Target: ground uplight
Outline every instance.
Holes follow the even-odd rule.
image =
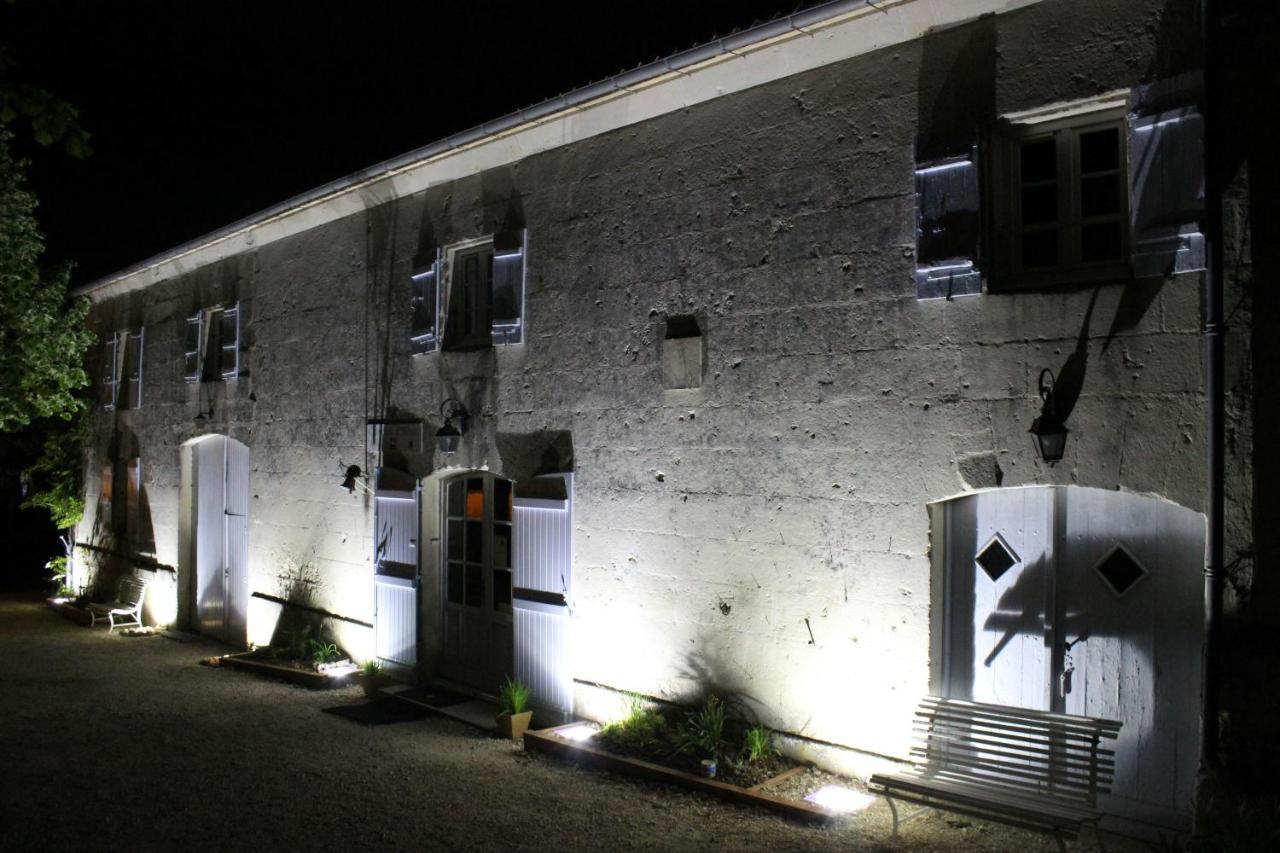
[[[841,813],[851,813],[861,811],[868,807],[875,801],[876,797],[852,789],[834,785],[826,785],[803,798],[808,801],[831,811]]]

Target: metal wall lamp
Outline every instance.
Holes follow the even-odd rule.
[[[1064,454],[1067,436],[1069,432],[1056,410],[1055,387],[1055,378],[1051,370],[1047,368],[1040,373],[1038,393],[1044,403],[1040,416],[1034,419],[1029,431],[1032,434],[1039,457],[1051,467],[1061,460]]]
[[[359,465],[354,465],[346,466],[343,482],[342,480],[341,487],[345,489],[350,493],[354,494],[358,487],[364,494],[373,494],[372,490],[362,481],[362,471]]]
[[[444,419],[444,424],[436,433],[437,446],[442,453],[449,454],[456,452],[462,435],[466,434],[470,415],[463,404],[456,398],[448,398],[441,404],[440,411],[441,415]],[[458,418],[459,426],[454,428],[453,418]]]

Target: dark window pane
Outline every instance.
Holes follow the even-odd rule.
[[[1029,269],[1055,266],[1058,262],[1057,232],[1050,230],[1023,233],[1022,238],[1022,267]]]
[[[1103,223],[1083,226],[1082,231],[1081,253],[1083,262],[1092,262],[1114,260],[1121,258],[1121,232],[1119,223]]]
[[[512,509],[512,485],[510,481],[502,480],[494,480],[494,521],[510,521]]]
[[[493,555],[493,565],[497,568],[510,568],[511,530],[508,525],[500,524],[494,524]]]
[[[467,480],[466,507],[466,517],[470,519],[482,519],[484,515],[484,503],[483,480],[476,478]]]
[[[482,558],[482,539],[483,523],[476,521],[466,521],[466,542],[465,559],[472,562],[479,562]]]
[[[1119,167],[1119,141],[1118,128],[1113,127],[1079,135],[1081,172],[1085,174],[1115,169]]]
[[[467,564],[465,574],[465,605],[472,607],[482,607],[484,600],[484,583],[483,570],[481,566]]]
[[[447,515],[455,517],[462,517],[464,508],[464,483],[460,480],[456,480],[449,484],[448,490]]]
[[[460,560],[464,558],[463,545],[463,522],[459,521],[449,520],[447,530],[447,558],[451,560]]]
[[[460,563],[449,562],[447,572],[447,600],[451,603],[461,604],[463,600],[463,568]]]
[[[1057,185],[1047,185],[1023,189],[1021,194],[1022,206],[1022,224],[1035,224],[1056,222],[1057,217]]]
[[[1140,564],[1122,547],[1118,547],[1105,558],[1096,568],[1118,595],[1122,595],[1147,574],[1147,570]]]
[[[979,565],[992,581],[998,580],[1007,570],[1016,565],[1017,561],[1013,555],[998,538],[993,540],[977,555],[976,560]]]
[[[511,572],[503,570],[495,570],[494,575],[494,609],[501,609],[509,608],[511,604]]]
[[[1052,138],[1049,138],[1023,144],[1020,149],[1021,155],[1020,173],[1022,183],[1052,180],[1056,179],[1056,154],[1055,143]]]
[[[1099,216],[1118,213],[1120,209],[1120,196],[1117,176],[1107,175],[1090,178],[1086,178],[1081,181],[1081,214],[1086,217]]]

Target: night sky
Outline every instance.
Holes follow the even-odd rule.
[[[15,65],[8,79],[40,86],[80,107],[82,123],[93,135],[94,156],[82,162],[29,143],[19,147],[32,162],[28,184],[42,200],[38,215],[51,259],[75,262],[74,284],[87,283],[319,185],[525,106],[797,8],[796,0],[735,0],[517,4],[474,0],[465,4],[316,0],[306,3],[267,2],[17,0],[15,7],[0,2],[0,38]]]

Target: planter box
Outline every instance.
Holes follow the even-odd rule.
[[[559,736],[556,732],[566,726],[559,726],[554,728],[525,732],[524,747],[526,751],[541,753],[652,781],[681,786],[733,802],[760,807],[794,819],[812,823],[825,823],[841,816],[808,802],[788,800],[762,793],[757,789],[767,783],[747,788],[669,768],[651,762],[619,756]],[[769,781],[780,780],[795,773],[798,769],[791,769]]]
[[[310,672],[251,658],[252,652],[235,653],[221,657],[221,665],[252,672],[314,689],[330,689],[347,686],[352,683],[358,673],[356,669],[338,674]]]

